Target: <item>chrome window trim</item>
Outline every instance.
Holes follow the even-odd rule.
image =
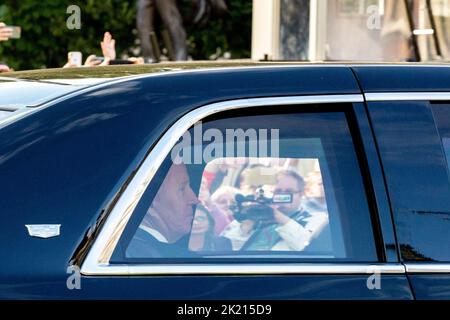
[[[95,269],[82,268],[81,273],[87,276],[97,276],[101,275],[118,276],[129,276],[133,275],[137,276],[150,275],[266,275],[309,274],[350,274],[354,275],[358,274],[362,275],[371,274],[405,274],[405,267],[400,264],[345,264],[339,263],[333,264],[329,263],[325,264],[321,263],[314,264],[310,263],[306,264],[299,263],[259,264],[208,264],[170,264],[136,265],[113,265],[103,264],[97,265]]]
[[[392,92],[387,92],[385,93],[366,93],[364,94],[366,101],[370,102],[391,101],[450,101],[450,92],[400,92],[396,93]]]
[[[408,273],[445,273],[450,274],[450,264],[448,263],[405,263],[406,271]]]
[[[285,106],[290,105],[313,104],[350,103],[364,102],[363,94],[351,95],[290,96],[286,97],[241,99],[214,103],[200,107],[183,116],[171,126],[157,143],[145,159],[135,175],[126,188],[111,211],[81,266],[81,274],[86,275],[154,275],[219,274],[322,274],[363,274],[372,273],[405,274],[405,266],[398,264],[360,264],[348,263],[325,264],[320,262],[316,264],[294,263],[258,264],[158,264],[148,265],[128,264],[109,264],[110,258],[122,233],[142,195],[166,157],[184,132],[197,122],[209,116],[220,112],[237,109],[267,106]]]

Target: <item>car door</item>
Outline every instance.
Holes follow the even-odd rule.
[[[381,154],[393,210],[402,260],[406,267],[416,299],[450,299],[449,243],[450,215],[450,185],[448,172],[449,158],[449,119],[450,111],[448,103],[442,100],[442,96],[424,93],[415,97],[415,101],[406,98],[402,101],[369,102],[369,108]]]
[[[326,95],[234,100],[206,105],[185,115],[171,126],[151,151],[115,206],[81,266],[83,289],[101,297],[119,297],[129,293],[135,298],[156,299],[412,299],[404,267],[399,263],[391,219],[380,167],[361,95]],[[174,212],[194,203],[193,196],[204,206],[202,210],[197,206],[192,220],[183,223],[184,216]],[[237,201],[262,190],[268,203],[255,200],[242,205]],[[307,212],[305,220],[294,218],[288,206]],[[274,208],[280,208],[277,212],[289,220],[286,224],[274,219]],[[270,212],[271,221],[261,222],[261,207]],[[282,196],[289,196],[289,204],[273,203]],[[184,176],[183,192],[173,178]],[[183,234],[184,245],[173,246]],[[142,239],[153,235],[153,240],[146,242]],[[223,197],[231,201],[223,207]],[[282,229],[289,224],[293,229]],[[246,226],[250,220],[250,232]]]
[[[450,237],[450,222],[449,218],[450,206],[449,158],[448,131],[449,126],[448,87],[450,83],[447,66],[391,66],[382,68],[368,67],[356,67],[355,70],[364,91],[368,106],[369,117],[372,124],[384,172],[402,262],[405,266],[416,299],[450,299],[449,249]]]

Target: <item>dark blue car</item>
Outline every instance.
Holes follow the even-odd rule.
[[[182,300],[231,299],[235,300],[320,299],[450,299],[450,67],[443,65],[309,65],[269,64],[258,63],[239,66],[193,65],[193,70],[178,70],[190,65],[171,64],[166,67],[120,67],[16,73],[0,81],[0,299],[175,299]]]

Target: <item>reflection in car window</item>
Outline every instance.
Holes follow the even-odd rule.
[[[112,261],[122,262],[127,260],[146,261],[157,258],[164,258],[267,259],[341,259],[347,261],[377,261],[375,245],[369,211],[353,143],[344,113],[325,113],[243,115],[211,119],[197,124],[185,134],[168,157],[139,203],[112,257]]]
[[[432,106],[435,119],[442,142],[443,147],[447,163],[448,180],[450,183],[450,106],[443,104],[436,104]],[[448,231],[450,228],[450,207],[447,212],[443,212],[441,220],[442,237],[441,238],[444,246],[440,249],[445,252],[446,261],[450,261],[450,254],[448,250],[450,243],[450,234]]]
[[[447,162],[450,167],[450,137],[443,137],[442,140],[443,145],[446,156]]]
[[[219,158],[207,164],[203,173],[198,200],[206,206],[197,206],[189,242],[189,250],[199,251],[217,250],[217,246],[211,245],[217,241],[230,242],[230,249],[237,251],[263,250],[268,251],[309,251],[316,245],[316,252],[332,255],[332,248],[327,207],[320,168],[318,159],[244,158]]]
[[[443,262],[450,261],[449,247],[450,239],[450,222],[449,218],[450,210],[450,183],[446,159],[441,142],[441,137],[450,137],[450,114],[448,106],[431,104],[425,101],[409,102],[382,102],[369,105],[370,112],[383,164],[394,217],[395,226],[403,260],[419,262],[436,261]],[[436,126],[439,128],[439,135]]]
[[[447,179],[450,185],[450,106],[446,104],[433,104],[432,109],[442,143],[443,148],[447,164]],[[450,244],[450,208],[447,209],[449,210],[441,212],[439,220],[439,225],[436,229],[437,244],[438,243],[442,244],[435,246],[437,251],[438,249],[441,255],[446,261],[450,261],[450,253],[448,249]],[[450,197],[448,193],[444,196]]]

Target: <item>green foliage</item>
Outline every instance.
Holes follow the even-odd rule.
[[[105,31],[110,31],[115,39],[118,56],[127,55],[132,56],[139,54],[135,19],[136,13],[136,0],[55,0],[49,1],[27,0],[4,0],[0,6],[0,20],[9,25],[17,25],[22,27],[22,38],[0,43],[0,59],[16,70],[56,67],[65,65],[68,51],[81,51],[84,59],[90,54],[101,55],[100,42]],[[202,29],[197,29],[191,26],[187,26],[189,53],[194,59],[208,59],[219,47],[222,52],[230,51],[233,58],[249,57],[250,53],[251,21],[251,0],[229,0],[228,4],[230,11],[223,20],[212,20]],[[81,9],[81,30],[69,30],[65,24],[69,16],[66,12],[68,5],[78,5]]]
[[[8,41],[0,44],[0,57],[15,69],[24,69],[48,67],[58,67],[65,64],[68,51],[82,51],[84,57],[91,53],[101,55],[100,44],[104,31],[110,30],[117,41],[117,53],[127,53],[134,45],[133,29],[135,28],[135,6],[133,0],[126,1],[112,0],[89,0],[85,1],[63,0],[42,1],[32,0],[23,0],[19,2],[15,0],[4,0],[0,10],[0,19],[9,25],[18,25],[22,27],[22,38]],[[82,24],[80,30],[69,30],[65,24],[69,16],[66,12],[68,6],[73,4],[78,5],[81,9],[81,20]]]
[[[252,6],[252,0],[228,0],[227,3],[229,11],[226,16],[221,19],[211,19],[205,27],[201,29],[191,26],[187,26],[188,41],[189,47],[189,54],[195,59],[207,59],[219,49],[222,53],[230,51],[232,59],[246,58],[250,58],[251,42]]]

